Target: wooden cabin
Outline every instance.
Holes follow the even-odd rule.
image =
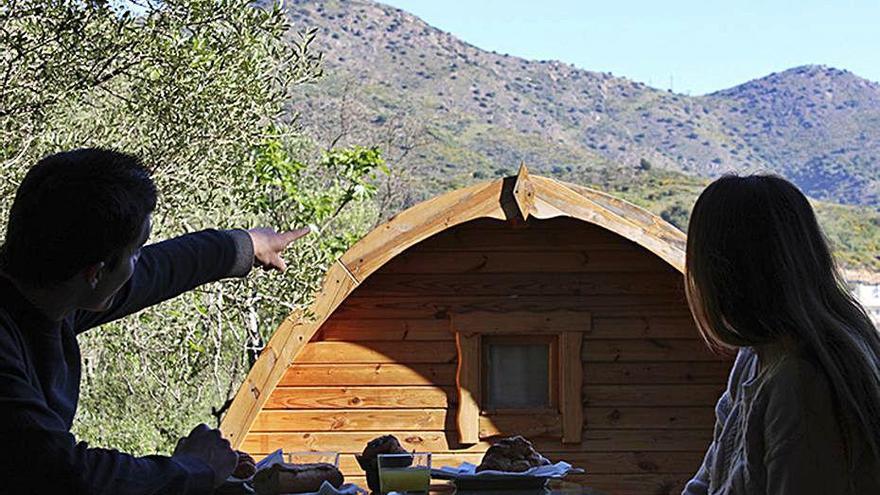
[[[233,445],[259,457],[276,449],[342,452],[341,467],[348,480],[366,485],[354,457],[375,436],[394,433],[408,449],[434,452],[434,466],[479,461],[494,438],[516,434],[527,436],[545,456],[586,468],[587,474],[575,480],[612,494],[677,494],[699,465],[712,436],[715,402],[722,392],[731,363],[707,351],[692,321],[683,290],[685,236],[663,220],[638,207],[592,189],[530,174],[523,166],[518,175],[453,191],[412,207],[369,233],[330,267],[323,288],[309,311],[293,314],[283,321],[243,384],[221,426]]]

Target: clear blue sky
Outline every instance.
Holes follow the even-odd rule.
[[[675,92],[701,94],[733,86],[751,79],[800,65],[821,64],[849,70],[862,77],[880,82],[880,0],[807,0],[793,1],[771,0],[632,0],[381,0],[385,3],[409,11],[431,24],[481,48],[531,59],[555,59],[589,70],[608,72],[666,89],[670,87],[670,76]]]

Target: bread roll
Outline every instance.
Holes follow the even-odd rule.
[[[365,461],[376,461],[379,454],[404,454],[408,452],[402,447],[397,438],[392,435],[385,435],[371,440],[366,446],[359,458]]]
[[[406,454],[407,452],[401,445],[398,439],[392,435],[385,435],[371,440],[365,447],[361,455],[355,455],[357,461],[366,474],[368,486],[373,492],[380,492],[380,483],[378,473],[378,455],[383,454]]]
[[[313,464],[277,464],[256,473],[253,483],[257,492],[261,494],[282,494],[291,493],[314,492],[319,490],[325,480],[338,489],[344,483],[344,477],[336,466],[326,463],[315,463]]]
[[[521,436],[515,436],[502,439],[488,449],[482,460],[481,464],[476,468],[477,472],[488,470],[512,472],[523,472],[537,466],[549,465],[550,461],[537,452],[529,441]]]

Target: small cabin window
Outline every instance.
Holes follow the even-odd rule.
[[[482,340],[482,395],[483,400],[482,409],[488,412],[510,410],[548,410],[556,408],[557,387],[555,377],[557,336],[506,336],[485,336]]]
[[[589,312],[571,311],[558,311],[549,313],[472,311],[467,313],[453,315],[452,323],[458,356],[458,367],[456,371],[456,385],[458,398],[456,422],[460,443],[467,445],[478,443],[481,439],[480,426],[481,417],[489,416],[490,421],[512,415],[540,414],[546,420],[558,420],[561,427],[561,439],[563,443],[578,443],[582,441],[584,423],[582,394],[583,372],[582,352],[583,334],[591,332],[592,320]]]

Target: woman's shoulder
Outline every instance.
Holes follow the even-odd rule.
[[[744,347],[739,350],[729,377],[728,389],[733,397],[738,397],[741,393],[745,393],[744,397],[760,398],[762,403],[774,402],[776,407],[787,409],[800,409],[811,403],[831,401],[831,385],[819,363],[801,350],[778,351],[768,354],[762,349],[759,356],[759,351],[750,347]]]
[[[830,381],[819,363],[815,360],[801,352],[790,352],[783,355],[769,366],[761,385],[761,393],[775,408],[795,410],[803,413],[811,411],[825,413],[833,411],[833,397]]]
[[[783,354],[769,366],[767,380],[773,382],[778,386],[810,387],[827,385],[828,381],[821,366],[817,361],[801,351],[791,351]]]

